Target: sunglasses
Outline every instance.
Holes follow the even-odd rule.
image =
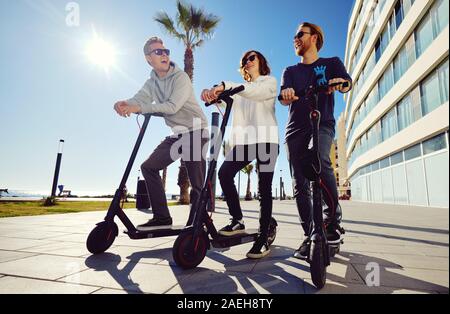
[[[166,56],[170,56],[170,50],[168,49],[158,49],[160,48],[152,50],[148,53],[150,54],[154,53],[159,56],[162,56],[164,53]]]
[[[294,39],[300,39],[302,38],[304,34],[312,34],[309,32],[299,31],[294,37]]]
[[[249,56],[249,57],[244,59],[243,61],[243,65],[246,65],[248,62],[249,61],[253,62],[253,60],[254,62],[257,56],[256,54],[253,55]]]

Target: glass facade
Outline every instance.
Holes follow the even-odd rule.
[[[388,22],[380,35],[370,56],[358,77],[354,79],[354,86],[349,98],[350,108],[351,112],[355,106],[361,107],[365,105],[366,109],[363,116],[360,111],[355,111],[355,117],[351,124],[347,119],[346,124],[347,129],[351,125],[347,143],[352,139],[353,132],[377,104],[401,78],[416,60],[428,47],[448,24],[448,0],[436,0],[430,9],[413,32],[400,50],[386,69],[363,102],[359,104],[354,103],[362,87],[386,48],[397,28],[396,16],[399,16],[399,21],[404,19],[414,1],[406,0],[399,0],[395,6],[400,9],[394,9]],[[448,78],[446,88],[448,101]],[[375,93],[377,98],[372,98]],[[390,31],[391,27],[394,32]]]
[[[407,204],[425,206],[449,207],[449,166],[448,135],[447,131],[404,150],[382,159],[362,168],[350,179],[352,188],[352,198],[355,200],[384,203]]]
[[[448,58],[444,62],[435,69],[421,82],[416,86],[406,95],[379,120],[364,133],[360,136],[351,152],[348,164],[350,168],[355,159],[380,143],[386,140],[445,103],[448,102],[448,85],[444,85],[448,82]],[[365,146],[360,145],[364,142]],[[367,141],[362,139],[367,138]]]
[[[387,103],[386,97],[398,83],[403,86],[409,81],[404,79],[405,74],[412,78],[415,74],[410,71],[411,66],[425,53],[431,54],[430,46],[448,25],[449,0],[425,0],[432,5],[426,8],[426,12],[421,12],[416,21],[409,19],[408,24],[403,23],[413,5],[418,3],[422,6],[426,3],[410,0],[396,0],[389,12],[383,11],[382,16],[380,3],[376,1],[366,1],[372,4],[371,12],[366,21],[366,28],[357,35],[360,39],[348,63],[354,82],[353,88],[347,99],[349,111],[346,126],[348,131],[347,144],[352,144],[348,158],[348,165],[350,169],[357,159],[385,141],[390,141],[382,147],[393,147],[398,132],[414,132],[414,123],[443,105],[448,105],[449,91],[448,56],[436,66],[442,57],[435,61],[434,68],[427,69],[426,76],[419,81],[401,91],[402,97],[393,103]],[[358,167],[350,179],[352,195],[352,199],[371,202],[426,206],[449,207],[449,144],[448,129],[437,135],[423,134],[424,140],[406,148],[399,146],[387,156]],[[381,102],[386,111],[375,120],[370,114]],[[415,26],[408,30],[402,24],[411,25],[412,21]],[[371,35],[376,27],[377,37]],[[357,127],[364,123],[364,130]],[[402,38],[397,38],[400,29]],[[364,24],[359,20],[358,28]],[[358,135],[354,132],[358,128]],[[360,62],[364,57],[364,63]]]

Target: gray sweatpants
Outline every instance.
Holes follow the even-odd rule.
[[[154,217],[155,218],[169,218],[170,214],[165,193],[159,171],[167,167],[175,161],[181,158],[186,168],[191,185],[190,200],[192,206],[196,201],[200,195],[204,182],[206,169],[206,155],[208,148],[206,144],[208,143],[207,131],[199,130],[187,133],[166,137],[162,143],[157,147],[146,161],[141,166],[142,173],[145,179]]]

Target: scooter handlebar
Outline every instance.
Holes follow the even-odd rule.
[[[342,84],[343,88],[347,88],[349,86],[349,82],[345,81],[347,82],[332,83],[332,84],[308,88],[300,93],[300,96],[304,96],[309,91],[307,90],[312,90],[315,92],[326,90],[331,87],[334,87]],[[283,99],[281,95],[279,95],[278,98],[279,101],[282,101]]]
[[[226,90],[221,93],[216,100],[210,103],[205,103],[205,106],[208,107],[225,99],[243,91],[246,88],[242,85],[232,89]]]

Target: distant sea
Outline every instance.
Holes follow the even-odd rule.
[[[48,197],[51,193],[46,193],[42,191],[20,190],[8,190],[8,193],[1,192],[1,199],[5,199],[16,198],[24,199],[37,200]],[[111,199],[111,192],[102,192],[80,191],[75,193],[71,193],[79,198],[88,199],[98,199],[99,197],[107,199]],[[166,194],[167,200],[171,200],[173,194]]]

